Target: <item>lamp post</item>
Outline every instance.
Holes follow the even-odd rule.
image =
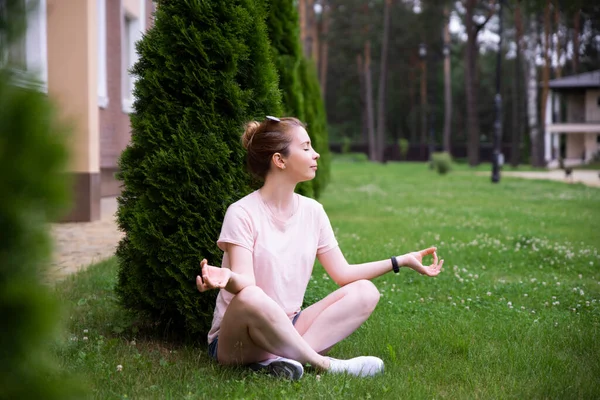
[[[504,0],[500,0],[499,21],[499,39],[496,69],[496,84],[495,107],[496,116],[494,126],[494,133],[493,144],[494,146],[492,164],[492,172],[491,181],[497,184],[500,180],[500,168],[501,146],[502,124],[502,108],[501,85],[501,69],[502,47],[503,19],[503,6]]]
[[[421,124],[420,153],[420,157],[424,157],[424,145],[426,135],[427,121],[428,108],[427,101],[427,68],[426,63],[427,51],[425,43],[420,43],[418,52],[421,62],[421,86],[420,90],[421,94]]]

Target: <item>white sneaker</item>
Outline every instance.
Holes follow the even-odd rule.
[[[334,373],[346,373],[350,375],[362,377],[373,376],[384,372],[384,364],[382,360],[376,357],[370,356],[362,356],[346,360],[341,360],[329,357],[327,357],[330,361],[330,367],[327,372]]]
[[[259,362],[250,364],[249,367],[255,371],[264,371],[271,375],[284,378],[291,380],[299,380],[303,375],[304,370],[302,364],[294,360],[282,357],[275,358],[269,359]]]

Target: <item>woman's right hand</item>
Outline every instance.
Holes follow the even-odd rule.
[[[231,270],[228,268],[221,268],[208,265],[206,259],[203,259],[200,264],[201,274],[196,277],[196,281],[197,289],[201,292],[213,289],[224,289],[230,280],[231,274]]]

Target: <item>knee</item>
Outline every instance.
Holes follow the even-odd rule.
[[[368,280],[359,280],[359,281],[354,282],[353,292],[357,295],[362,309],[369,314],[374,310],[377,305],[380,298],[380,293],[376,286],[372,282]]]
[[[262,289],[257,286],[253,285],[246,287],[236,294],[232,302],[234,301],[244,309],[247,314],[254,316],[267,314],[272,307],[272,301],[265,293]]]

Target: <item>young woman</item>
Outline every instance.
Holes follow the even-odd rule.
[[[297,183],[315,178],[319,155],[313,148],[304,125],[297,119],[268,117],[262,122],[249,122],[241,140],[247,151],[248,166],[251,172],[265,181],[261,188],[228,207],[217,244],[224,253],[221,268],[208,265],[206,259],[201,262],[201,274],[196,279],[198,291],[220,289],[208,338],[210,355],[223,365],[245,365],[291,379],[299,379],[303,373],[303,365],[308,364],[319,370],[335,373],[346,373],[357,376],[370,376],[383,372],[383,361],[375,357],[366,356],[340,360],[324,356],[331,347],[351,334],[371,315],[379,300],[379,291],[369,280],[405,265],[427,276],[438,276],[444,261],[439,262],[434,247],[384,260],[349,266],[339,247],[324,209],[317,201],[295,194]],[[340,288],[304,310],[300,309],[316,257]],[[423,256],[433,254],[433,265],[422,265]]]

